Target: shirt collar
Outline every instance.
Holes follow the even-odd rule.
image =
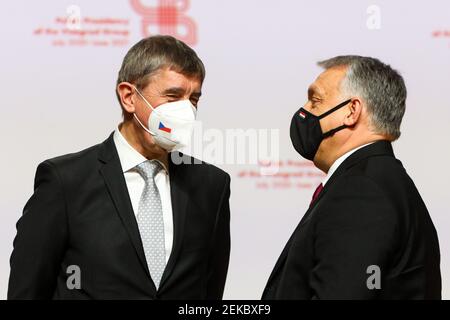
[[[344,154],[335,161],[330,168],[326,176],[322,182],[322,185],[325,186],[325,185],[330,178],[340,165],[352,154],[358,150],[373,143],[374,142],[370,142],[370,143],[365,144],[349,151]]]
[[[145,157],[132,147],[121,133],[119,129],[117,128],[114,133],[113,138],[119,157],[123,172],[126,172],[134,168],[141,163],[148,160],[146,157]],[[160,160],[154,159],[161,164],[163,169],[167,173],[168,171],[164,163],[163,164]]]

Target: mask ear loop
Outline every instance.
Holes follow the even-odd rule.
[[[350,101],[351,103],[351,99],[348,99],[335,107],[324,113],[318,117],[319,120],[327,116],[337,110],[348,104]],[[335,134],[335,133],[348,127],[347,125],[342,125],[338,127],[328,131],[328,132],[322,134],[322,135],[324,139],[329,137]]]
[[[324,137],[322,138],[327,138],[335,134],[335,133],[348,127],[347,125],[342,125],[338,127],[327,132],[322,135]]]
[[[144,126],[137,116],[136,113],[133,113],[134,118],[135,118],[143,129],[151,135],[154,136],[156,136],[156,134],[152,132],[146,127]],[[133,87],[135,90],[146,103],[154,112],[155,110],[151,105],[140,92],[133,84]]]
[[[135,113],[133,115],[134,117],[143,129],[151,135],[154,136],[156,136],[156,134],[152,133],[149,129],[144,126],[138,118]]]
[[[317,117],[320,119],[321,119],[327,116],[337,110],[348,104],[350,101],[351,103],[351,99],[349,99],[334,107],[326,112],[319,116]]]
[[[156,111],[156,110],[147,100],[133,84],[133,87],[135,90],[146,103],[152,110],[152,111]]]

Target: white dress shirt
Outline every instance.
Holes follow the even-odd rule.
[[[137,217],[139,203],[145,184],[144,178],[139,174],[135,167],[141,163],[148,160],[131,146],[123,136],[118,129],[116,129],[113,138],[119,157],[128,190],[134,213]],[[160,162],[163,168],[155,175],[155,183],[159,192],[161,200],[163,214],[165,247],[166,257],[166,264],[168,261],[172,250],[173,242],[173,218],[170,189],[170,183],[168,169],[163,163],[158,160],[155,160]]]
[[[374,142],[371,142],[364,145],[363,145],[351,150],[344,154],[335,161],[330,168],[326,176],[322,182],[322,184],[324,187],[326,183],[333,174],[342,163],[352,154],[358,150],[373,143]]]

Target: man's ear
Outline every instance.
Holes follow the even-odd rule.
[[[346,115],[344,119],[344,124],[349,127],[351,127],[355,125],[358,121],[361,116],[362,108],[362,101],[358,98],[352,98],[351,103],[350,101],[346,109]]]
[[[120,99],[121,104],[123,108],[127,113],[132,114],[135,112],[135,101],[134,88],[132,84],[127,82],[122,82],[117,85],[117,92]]]

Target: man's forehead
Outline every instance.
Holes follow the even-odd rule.
[[[157,72],[150,83],[153,83],[161,89],[172,89],[177,88],[178,90],[191,91],[197,92],[201,90],[202,85],[200,80],[196,77],[190,77],[176,71],[168,69],[162,69]]]
[[[346,74],[346,66],[340,67],[334,67],[326,70],[321,73],[311,85],[309,88],[310,91],[315,93],[324,95],[340,88],[340,85]]]

